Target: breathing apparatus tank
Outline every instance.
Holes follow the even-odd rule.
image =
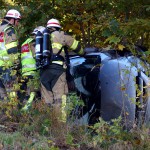
[[[43,35],[39,30],[36,35],[36,41],[35,45],[36,43],[35,47],[35,51],[36,65],[37,68],[41,67],[42,63],[43,55],[42,57],[43,45]]]
[[[51,58],[52,48],[50,38],[50,33],[48,29],[45,29],[43,33],[43,66],[46,66],[50,64]]]

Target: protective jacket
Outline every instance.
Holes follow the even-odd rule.
[[[48,68],[41,69],[40,78],[42,83],[46,88],[47,90],[52,91],[53,88],[58,79],[62,74],[66,70],[63,67],[65,60],[65,52],[63,48],[65,46],[67,46],[70,51],[72,50],[73,51],[79,55],[83,55],[84,53],[84,52],[79,42],[80,41],[78,41],[72,37],[73,36],[68,35],[62,31],[55,31],[51,33],[51,41],[53,53],[52,60],[52,64],[47,67]]]
[[[51,40],[53,52],[54,55],[52,61],[53,59],[52,63],[59,64],[59,65],[63,65],[64,58],[65,54],[64,49],[63,51],[62,47],[67,46],[68,48],[68,50],[73,51],[79,55],[83,55],[84,53],[84,52],[80,44],[80,42],[75,39],[71,36],[66,34],[66,33],[63,32],[65,31],[55,31],[51,33]],[[61,49],[62,49],[61,53],[58,55],[57,55]]]
[[[14,66],[14,64],[18,64],[19,61],[18,60],[19,55],[18,50],[18,44],[17,33],[12,24],[11,26],[7,21],[4,20],[1,25],[0,28],[0,66],[4,66],[7,67],[5,66],[11,67],[9,66]]]
[[[22,71],[22,75],[25,76],[31,75],[34,76],[36,72],[35,69],[36,71],[36,62],[34,58],[33,59],[33,54],[32,49],[34,49],[34,40],[33,38],[29,38],[22,44],[21,51],[21,57]]]
[[[14,70],[16,71],[16,67],[18,72],[18,69],[20,53],[18,51],[18,44],[19,46],[18,40],[17,33],[13,26],[8,21],[4,19],[1,24],[0,27],[0,98],[2,99],[6,99],[9,97],[10,101],[13,98],[17,96],[17,88],[13,88],[16,87],[13,85],[17,84],[17,76],[15,75],[10,74],[14,72],[11,71]]]

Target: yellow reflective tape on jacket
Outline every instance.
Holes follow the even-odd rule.
[[[18,43],[19,42],[12,42],[10,43],[5,45],[6,49],[11,49],[9,48],[17,47]]]
[[[21,56],[22,61],[23,60],[28,59],[30,58],[31,59],[34,57],[30,56],[28,56],[24,55],[26,56]]]
[[[76,40],[75,39],[71,47],[70,48],[74,50],[75,49],[77,48],[79,42]]]
[[[52,61],[52,63],[60,65],[63,65],[65,63],[62,61]]]
[[[5,29],[4,27],[4,32],[8,29],[13,27],[8,25]]]
[[[22,45],[22,46],[27,43],[29,43],[33,41],[33,38],[28,38]]]
[[[22,65],[24,69],[28,69],[32,68],[33,70],[36,69],[35,61],[31,60],[27,60],[28,62],[29,63],[24,62],[23,64],[22,62]]]
[[[55,48],[59,50],[61,49],[63,45],[59,43],[52,43],[52,48],[54,49]]]

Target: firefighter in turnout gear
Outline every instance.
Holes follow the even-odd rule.
[[[32,32],[30,37],[22,44],[21,51],[21,59],[22,71],[21,69],[22,77],[22,84],[21,89],[22,93],[20,94],[22,98],[19,98],[25,101],[25,105],[24,106],[21,110],[26,111],[28,110],[32,103],[35,97],[37,91],[38,93],[39,89],[39,84],[38,86],[39,80],[39,72],[36,68],[35,51],[35,38],[38,31],[42,34],[45,29],[45,27],[41,26],[37,27],[36,27],[33,32]]]
[[[84,52],[79,41],[78,41],[71,36],[66,34],[65,32],[60,30],[61,28],[60,22],[56,19],[50,19],[47,23],[47,30],[48,28],[50,32],[52,51],[53,53],[51,57],[51,63],[45,68],[41,69],[40,77],[42,85],[41,86],[42,89],[41,90],[42,96],[47,104],[53,107],[56,112],[56,114],[59,114],[58,111],[61,110],[60,112],[60,116],[62,119],[66,119],[65,116],[65,114],[63,114],[63,110],[66,99],[66,95],[68,92],[67,82],[66,78],[65,51],[64,47],[67,47],[70,51],[74,51],[76,53],[80,55],[84,55]]]
[[[15,84],[17,84],[17,76],[14,74],[18,74],[16,72],[18,69],[20,61],[20,53],[18,50],[18,39],[17,32],[15,29],[15,27],[17,27],[21,18],[21,16],[19,12],[16,10],[12,9],[8,11],[2,22],[0,26],[0,100],[8,99],[10,100],[17,97],[17,89],[15,88]]]

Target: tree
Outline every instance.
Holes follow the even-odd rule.
[[[79,0],[75,1],[69,0],[40,0],[36,1],[28,0],[13,0],[13,7],[18,8],[21,12],[23,17],[21,26],[20,30],[21,38],[22,40],[26,38],[31,32],[35,27],[41,25],[46,26],[47,21],[51,18],[56,18],[60,20],[64,30],[77,37],[77,39],[81,40],[84,47],[91,46],[102,48],[103,47],[110,47],[122,50],[124,46],[131,48],[127,45],[124,45],[125,41],[130,45],[137,43],[138,44],[146,46],[148,49],[150,46],[149,40],[150,36],[150,23],[149,19],[150,5],[147,1],[135,0],[129,1],[131,0],[92,0],[94,1],[86,0]],[[1,8],[2,9],[6,2],[2,1],[3,2]]]

